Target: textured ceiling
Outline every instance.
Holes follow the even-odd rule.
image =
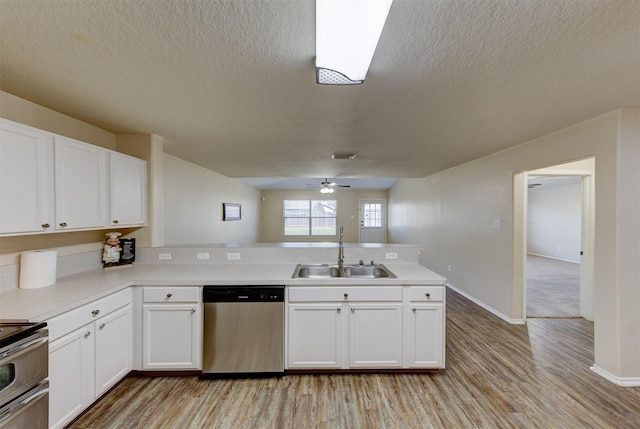
[[[229,0],[207,1],[0,0],[0,89],[112,131],[153,133],[165,137],[165,152],[231,177],[378,178],[423,177],[618,108],[640,106],[640,1],[570,0],[394,0],[365,84],[359,86],[335,87],[314,84],[314,0]],[[329,159],[332,152],[355,152],[358,158],[351,161]]]

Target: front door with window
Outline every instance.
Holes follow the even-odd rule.
[[[359,201],[360,223],[360,243],[386,243],[386,200],[367,200],[361,199]]]

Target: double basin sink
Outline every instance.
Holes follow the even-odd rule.
[[[396,278],[396,276],[382,264],[363,265],[355,264],[352,265],[348,264],[342,266],[326,264],[298,264],[295,269],[292,278],[373,278]]]

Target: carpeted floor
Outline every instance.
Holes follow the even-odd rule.
[[[580,265],[576,264],[532,255],[528,255],[527,260],[527,317],[580,317]]]

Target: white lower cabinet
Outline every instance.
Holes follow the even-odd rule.
[[[143,357],[142,364],[142,370],[164,370],[201,369],[202,306],[200,297],[201,293],[199,287],[145,287],[143,291],[142,350]]]
[[[131,354],[132,334],[131,307],[127,306],[104,317],[95,323],[95,396],[98,397],[127,375],[131,369],[132,352]]]
[[[413,304],[408,314],[407,333],[407,341],[406,366],[411,367],[417,367],[444,368],[443,319],[443,315],[444,309],[443,304]]]
[[[91,404],[95,398],[93,378],[94,372],[94,338],[93,325],[88,325],[70,333],[63,337],[50,343],[49,350],[49,428],[62,428],[76,416]]]
[[[434,369],[444,368],[444,286],[289,286],[287,297],[287,369],[376,369],[411,368]]]
[[[49,350],[49,428],[62,428],[96,400],[101,395],[121,379],[131,370],[132,350],[131,293],[127,289],[70,311],[47,321],[50,339]]]
[[[288,368],[343,368],[343,347],[342,342],[343,322],[342,303],[290,303],[288,307]]]
[[[301,368],[312,369],[385,368],[402,367],[402,287],[334,286],[325,287],[288,287],[288,347],[287,367],[291,369]]]
[[[445,304],[444,287],[417,287],[409,287],[409,301],[405,309],[406,336],[405,341],[405,366],[412,368],[444,368],[445,364]]]
[[[397,303],[358,303],[349,305],[349,368],[402,368],[402,302]]]

